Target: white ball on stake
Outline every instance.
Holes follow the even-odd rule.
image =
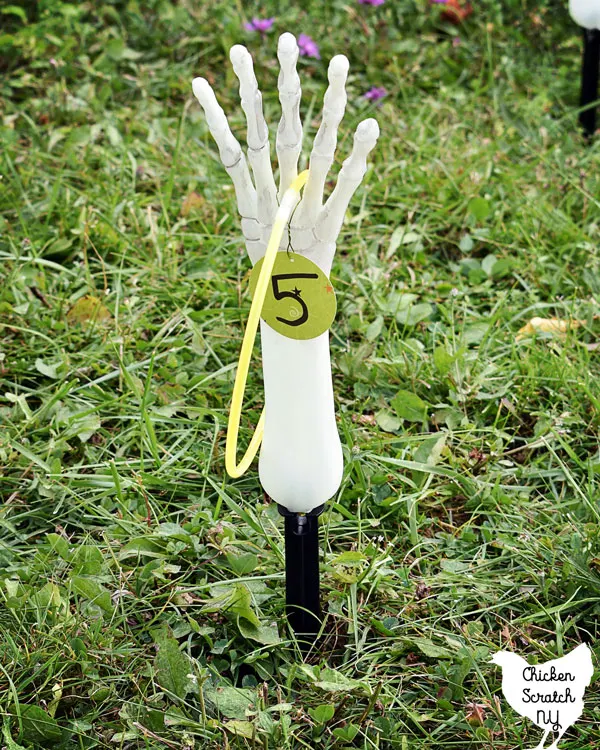
[[[572,17],[579,26],[588,29],[600,29],[600,0],[569,0],[569,11]]]

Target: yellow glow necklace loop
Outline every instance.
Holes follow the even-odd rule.
[[[246,329],[241,347],[229,416],[226,441],[225,460],[226,471],[233,478],[240,477],[246,472],[257,453],[263,437],[265,416],[264,407],[247,450],[240,463],[236,465],[237,444],[243,400],[252,351],[264,302],[276,257],[282,237],[301,189],[308,179],[309,171],[305,170],[297,176],[285,193],[277,211],[250,309]]]

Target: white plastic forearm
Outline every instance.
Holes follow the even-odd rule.
[[[259,462],[259,474],[262,485],[273,500],[294,512],[308,512],[331,498],[340,486],[343,469],[342,451],[335,418],[328,331],[310,340],[297,340],[282,336],[261,320],[261,339],[265,394],[265,426]],[[329,276],[337,238],[350,199],[365,173],[367,156],[375,144],[380,130],[375,120],[366,120],[358,126],[351,156],[343,163],[335,190],[323,206],[323,189],[336,147],[338,126],[344,112],[346,97],[344,86],[348,71],[348,61],[342,54],[331,61],[322,122],[315,140],[310,161],[310,176],[301,202],[292,218],[290,232],[291,248],[315,262]],[[237,44],[231,51],[231,60],[240,84],[240,94],[247,121],[248,159],[252,168],[256,189],[252,184],[244,156],[210,87],[204,79],[194,79],[193,90],[205,111],[210,130],[219,148],[221,158],[234,183],[248,253],[253,265],[264,255],[276,209],[275,185],[270,162],[267,127],[262,113],[262,102],[249,52]],[[276,148],[280,169],[279,200],[296,176],[302,141],[302,129],[299,113],[301,91],[296,66],[299,50],[292,34],[282,34],[277,51],[281,67],[278,85],[282,112],[276,139]],[[281,242],[281,249],[287,249],[288,235]]]
[[[294,340],[280,335],[261,320],[261,340],[265,394],[265,426],[259,461],[259,475],[262,486],[270,497],[293,512],[307,512],[324,503],[332,497],[340,486],[343,470],[342,450],[336,424],[330,359],[328,331],[311,340]]]

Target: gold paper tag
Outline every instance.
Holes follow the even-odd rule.
[[[270,281],[261,313],[261,318],[273,329],[284,336],[295,339],[311,339],[317,337],[330,328],[336,313],[336,299],[334,290],[329,279],[317,265],[306,257],[293,252],[282,251],[277,253]],[[250,293],[253,297],[262,266],[262,258],[253,267],[250,278]]]

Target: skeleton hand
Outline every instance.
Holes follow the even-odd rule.
[[[259,467],[260,478],[264,488],[272,498],[292,511],[307,512],[329,499],[340,485],[343,467],[342,454],[335,419],[327,332],[310,340],[294,340],[281,335],[261,321],[261,335],[265,389],[265,427]],[[241,103],[247,120],[248,159],[254,176],[253,185],[245,157],[208,82],[202,78],[193,79],[193,91],[204,110],[211,133],[218,146],[221,159],[233,182],[248,254],[254,265],[264,254],[279,201],[296,176],[302,144],[302,128],[299,113],[301,90],[296,67],[298,48],[294,36],[286,32],[279,38],[278,55],[281,67],[278,83],[282,114],[277,133],[276,146],[280,172],[277,192],[271,165],[268,129],[263,115],[261,94],[254,74],[252,57],[244,46],[236,45],[231,49],[230,58],[240,84]],[[344,54],[331,59],[328,72],[329,86],[324,98],[323,118],[310,155],[309,179],[291,221],[291,249],[311,259],[329,276],[337,239],[349,201],[366,172],[366,160],[379,135],[379,128],[374,118],[361,122],[356,131],[352,153],[342,166],[335,189],[323,206],[323,191],[328,172],[333,162],[337,141],[337,130],[344,113],[346,102],[345,84],[349,65]],[[281,250],[288,248],[288,237],[283,236]]]
[[[296,67],[298,48],[294,36],[286,32],[279,38],[278,53],[281,69],[278,84],[282,113],[277,133],[276,148],[280,168],[278,196],[271,166],[269,136],[262,109],[262,97],[254,74],[252,57],[245,47],[237,45],[231,49],[230,58],[240,84],[241,102],[247,121],[248,160],[252,169],[256,187],[252,183],[246,159],[239,143],[232,134],[225,115],[218,103],[211,87],[205,79],[197,78],[193,81],[193,91],[204,110],[212,134],[219,148],[221,159],[234,184],[243,231],[249,256],[254,264],[264,253],[279,200],[297,174],[297,166],[302,144],[302,128],[299,112],[301,89]],[[337,239],[349,201],[366,172],[366,158],[378,139],[379,127],[374,119],[365,120],[357,127],[352,154],[343,164],[336,187],[326,203],[322,205],[325,180],[333,162],[337,141],[337,130],[344,113],[346,102],[345,84],[349,65],[345,55],[338,55],[331,60],[328,72],[329,86],[325,95],[322,122],[314,141],[310,162],[310,176],[301,201],[292,219],[292,249],[309,257],[328,275],[330,270]],[[283,238],[282,249],[287,248],[287,238]]]

